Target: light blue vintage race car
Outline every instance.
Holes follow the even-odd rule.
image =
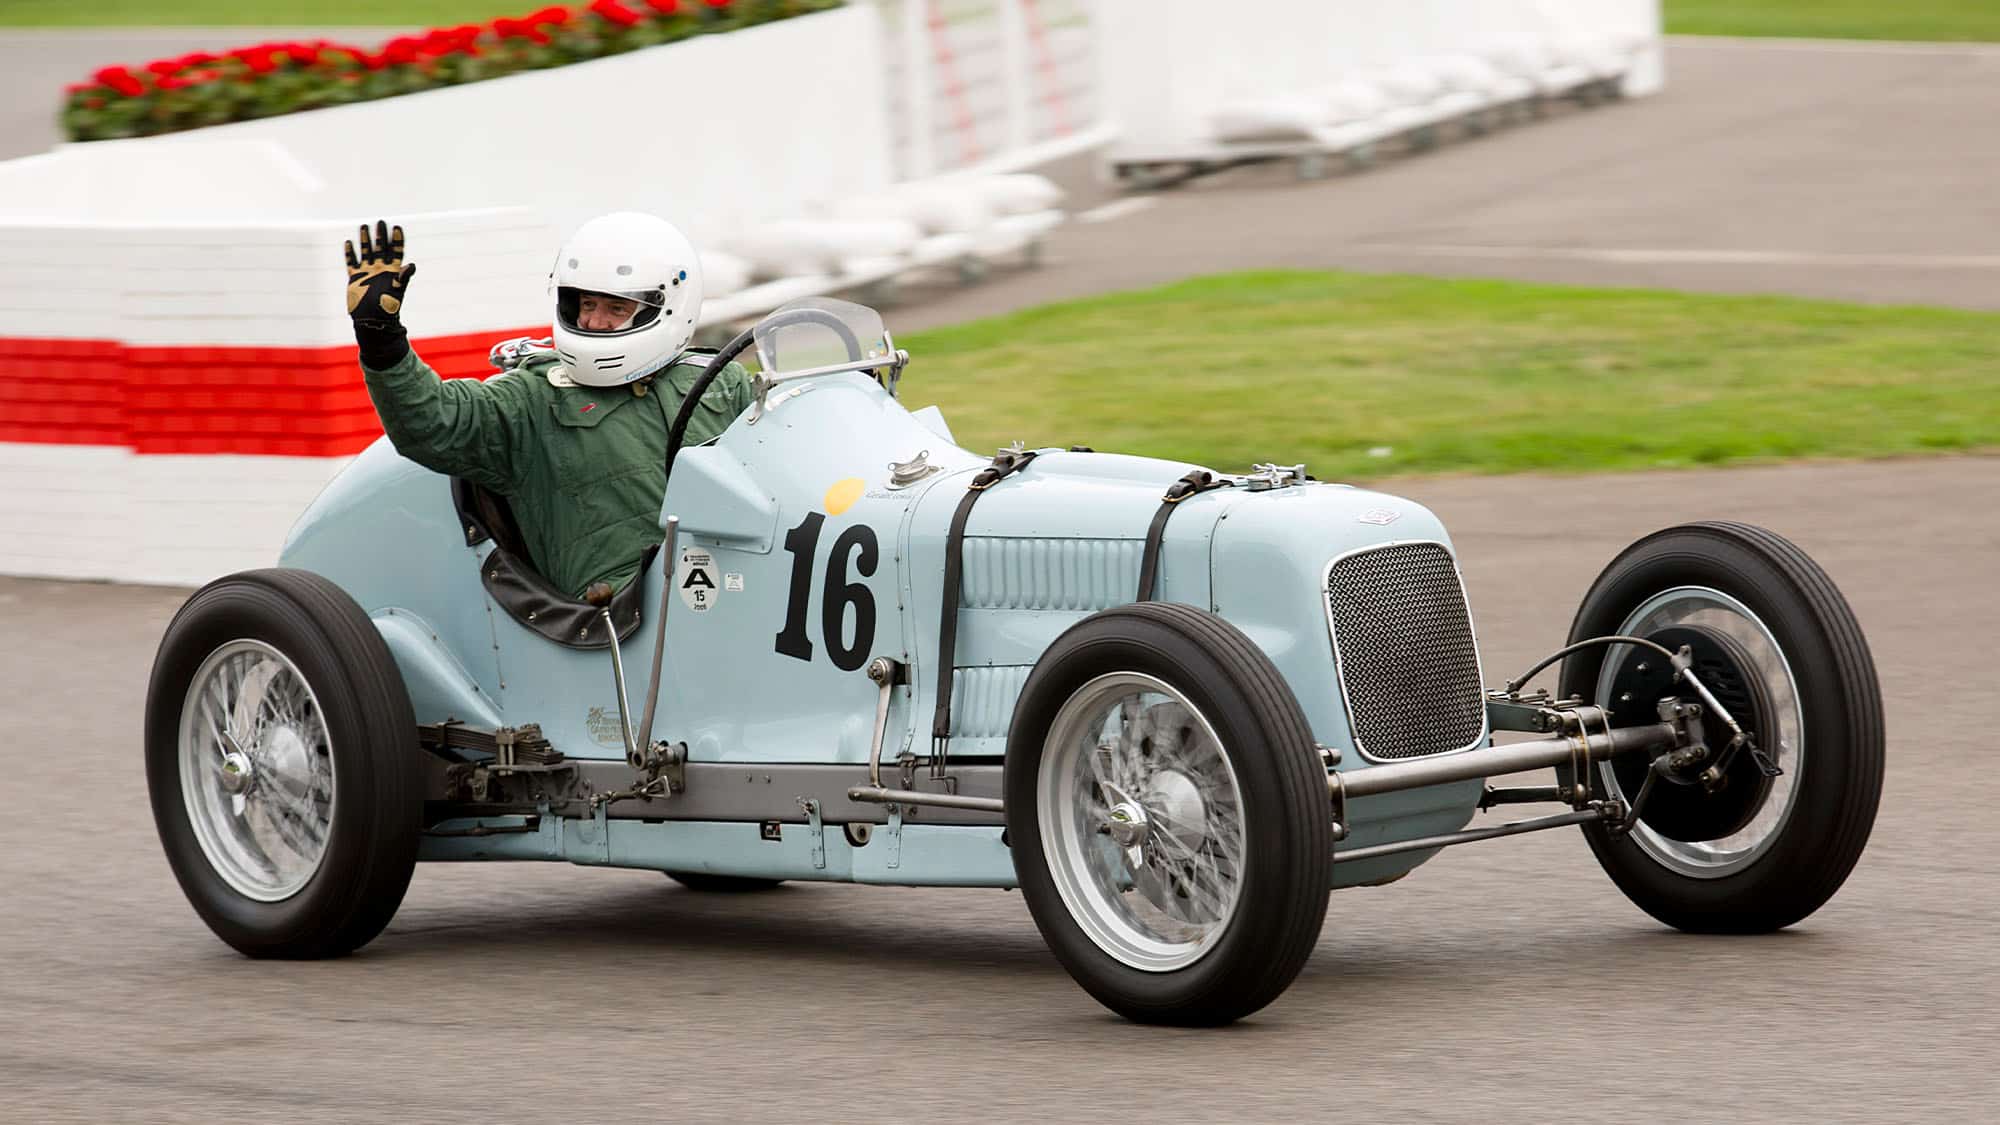
[[[145,722],[148,778],[162,843],[187,896],[220,938],[252,957],[345,955],[378,935],[398,907],[418,860],[550,860],[659,870],[700,891],[748,891],[790,880],[1019,888],[1056,958],[1102,1004],[1137,1021],[1215,1025],[1259,1010],[1288,987],[1317,941],[1331,888],[1392,882],[1450,844],[1573,824],[1630,899],[1668,925],[1703,932],[1764,932],[1802,920],[1834,894],[1862,852],[1877,806],[1885,748],[1879,690],[1862,632],[1826,574],[1781,537],[1743,524],[1691,524],[1648,535],[1617,557],[1588,591],[1563,651],[1489,692],[1447,531],[1423,506],[1272,465],[1229,476],[1187,464],[1078,449],[1011,449],[989,458],[958,447],[935,407],[909,412],[895,395],[907,359],[868,308],[819,299],[781,309],[721,350],[693,394],[753,343],[761,363],[754,405],[714,442],[668,453],[662,544],[629,588],[572,601],[537,575],[503,499],[420,468],[378,441],[329,487],[296,524],[278,568],[226,576],[195,593],[166,630],[152,675]],[[1557,801],[1572,811],[1469,829],[1474,813],[1498,804]],[[1549,785],[1494,788],[1487,778],[1550,768]],[[1560,658],[1560,691],[1526,692],[1527,679]]]

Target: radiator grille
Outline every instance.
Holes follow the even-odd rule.
[[[1486,732],[1484,701],[1475,643],[1461,581],[1451,553],[1437,543],[1402,543],[1361,551],[1336,560],[1329,568],[1327,598],[1339,667],[1357,745],[1365,755],[1377,759],[1403,759],[1463,749],[1480,741]]]

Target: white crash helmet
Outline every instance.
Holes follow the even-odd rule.
[[[577,384],[601,387],[620,386],[654,374],[679,357],[691,341],[702,305],[703,287],[699,256],[690,241],[673,225],[658,217],[636,212],[618,212],[592,219],[579,228],[559,251],[550,279],[550,292],[556,299],[553,342],[569,377]],[[623,322],[608,330],[587,330],[579,326],[579,308],[589,293],[635,302],[637,308]]]

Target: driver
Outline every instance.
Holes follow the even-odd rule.
[[[442,379],[411,350],[399,313],[416,266],[404,262],[404,231],[380,221],[346,244],[347,297],[366,385],[386,433],[400,454],[436,472],[469,479],[508,498],[536,566],[555,586],[576,598],[600,580],[620,589],[636,575],[641,554],[659,540],[668,429],[686,393],[713,353],[688,348],[702,305],[701,270],[694,247],[673,225],[650,215],[622,211],[590,220],[562,246],[549,280],[556,312],[552,342],[514,341],[495,347],[496,361],[513,368],[486,380]],[[690,417],[684,444],[705,442],[721,433],[752,399],[749,378],[734,362],[715,379]]]

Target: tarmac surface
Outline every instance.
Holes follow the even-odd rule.
[[[1113,290],[1242,268],[1333,268],[1727,292],[1777,293],[1848,300],[2000,309],[2000,44],[1940,45],[1672,38],[1667,47],[1668,86],[1661,94],[1515,125],[1406,158],[1390,151],[1375,168],[1305,183],[1288,160],[1251,165],[1189,180],[1177,189],[1127,194],[1098,182],[1092,161],[1081,157],[1056,169],[1077,219],[1052,234],[1044,269],[1010,272],[893,314],[891,325],[906,330]]]
[[[1396,489],[1437,508],[1458,538],[1489,679],[1501,680],[1556,646],[1589,579],[1632,537],[1687,518],[1745,518],[1791,535],[1833,574],[1869,632],[1887,703],[1890,767],[1875,838],[1841,895],[1792,931],[1751,939],[1695,938],[1666,931],[1624,901],[1571,830],[1452,849],[1394,887],[1336,893],[1315,957],[1285,997],[1241,1026],[1203,1033],[1137,1028],[1108,1016],[1066,978],[1013,893],[795,885],[744,899],[697,895],[650,874],[540,865],[423,867],[389,931],[355,958],[316,964],[250,963],[213,939],[180,896],[154,837],[139,759],[139,721],[154,645],[186,591],[0,579],[0,709],[12,738],[0,831],[0,1121],[421,1120],[1041,1117],[1108,1113],[1151,1120],[1515,1121],[1652,1114],[1723,1121],[1983,1121],[2000,1094],[2000,882],[1986,858],[2000,851],[2000,779],[1985,760],[2000,708],[1989,660],[2000,628],[2000,458],[1959,458],[1594,477],[1417,481]],[[899,330],[1119,287],[1250,266],[1339,266],[2000,308],[2000,135],[1993,131],[2000,50],[1974,47],[1703,43],[1674,41],[1666,95],[1556,118],[1330,182],[1298,183],[1283,164],[1239,169],[1125,203],[1067,167],[1079,212],[1115,201],[1122,216],[1060,231],[1047,266],[898,308]],[[11,34],[0,38],[0,73],[23,82]]]
[[[154,836],[138,751],[144,689],[155,642],[184,591],[0,579],[0,681],[8,686],[10,815],[0,820],[0,1119],[12,1121],[414,1120],[1036,1119],[1107,1111],[1134,1120],[1522,1121],[1644,1114],[1665,1105],[1685,1121],[1984,1121],[2000,1093],[2000,882],[1988,858],[2000,852],[2000,780],[1989,762],[1998,709],[1990,662],[2000,614],[1991,590],[2000,543],[2000,459],[1960,459],[1572,478],[1418,481],[1401,490],[1435,507],[1455,531],[1491,682],[1559,645],[1578,599],[1597,570],[1638,534],[1691,518],[1738,518],[1778,528],[1812,553],[1841,585],[1869,635],[1887,703],[1889,767],[1879,823],[1859,867],[1833,902],[1792,930],[1756,938],[1687,937],[1661,928],[1621,898],[1571,829],[1451,849],[1396,886],[1336,892],[1313,960],[1281,1000],[1240,1026],[1201,1032],[1140,1028],[1112,1018],[1072,984],[1045,949],[1017,893],[796,884],[753,896],[701,896],[654,874],[542,865],[424,865],[389,931],[355,957],[325,963],[253,963],[214,940],[181,897]]]

